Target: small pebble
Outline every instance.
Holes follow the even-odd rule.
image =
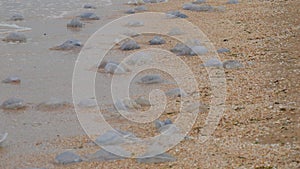
[[[279,105],[279,110],[282,111],[286,111],[287,109],[287,107],[283,105]]]

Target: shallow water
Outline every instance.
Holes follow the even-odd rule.
[[[54,112],[42,112],[35,110],[34,106],[42,102],[50,100],[52,98],[58,98],[72,103],[72,78],[74,66],[79,52],[67,51],[53,51],[48,49],[71,39],[78,39],[84,44],[87,39],[96,31],[107,23],[123,15],[125,10],[129,8],[120,1],[114,1],[113,6],[110,1],[104,0],[85,0],[87,1],[75,0],[60,1],[56,0],[7,0],[5,1],[0,1],[0,69],[0,81],[12,75],[17,75],[21,80],[20,85],[15,85],[0,83],[0,104],[9,98],[14,97],[21,98],[29,107],[26,111],[8,112],[0,109],[0,133],[8,132],[9,135],[0,154],[1,159],[10,159],[11,156],[25,154],[32,151],[39,152],[44,151],[43,148],[39,149],[33,145],[39,140],[51,140],[59,136],[64,137],[80,135],[84,134],[77,119],[76,114],[73,110],[60,110],[64,113]],[[79,15],[84,12],[95,12],[101,19],[97,21],[84,22],[84,27],[78,31],[67,29],[67,23],[74,17]],[[1,41],[11,31],[21,31],[27,38],[27,43],[8,43]],[[14,13],[20,13],[26,18],[22,21],[10,21],[9,19]],[[84,9],[83,5],[88,3],[94,5],[98,9]],[[12,164],[17,168],[21,167],[17,164]]]
[[[22,98],[28,107],[25,111],[9,112],[0,109],[0,133],[8,132],[9,136],[7,139],[4,149],[5,153],[0,153],[0,158],[10,162],[11,156],[16,158],[28,153],[42,153],[52,151],[56,153],[61,150],[56,147],[51,151],[45,144],[58,137],[68,137],[81,135],[85,135],[78,121],[75,111],[72,109],[64,109],[51,112],[40,111],[35,109],[39,103],[55,98],[72,103],[72,80],[75,63],[78,56],[78,51],[60,51],[50,50],[48,49],[58,45],[70,39],[75,39],[79,40],[84,44],[94,32],[106,24],[124,15],[124,11],[132,7],[124,5],[124,1],[113,1],[113,5],[108,1],[89,0],[83,3],[79,0],[70,0],[61,2],[57,0],[29,0],[23,1],[9,0],[4,2],[0,2],[0,60],[0,81],[12,75],[20,76],[21,82],[19,85],[15,85],[0,83],[0,103],[12,97]],[[111,75],[98,73],[97,76],[95,89],[97,94],[96,98],[102,101],[101,106],[109,105],[108,108],[112,108],[113,101],[111,97],[111,91],[107,88],[111,81]],[[79,15],[84,12],[94,12],[101,19],[96,21],[85,21],[83,28],[78,31],[67,29],[67,24],[74,17]],[[6,43],[1,40],[4,37],[11,31],[21,31],[28,38],[26,43]],[[154,87],[152,86],[146,87],[133,82],[131,92],[136,96],[152,91]],[[17,22],[7,20],[15,13],[23,14],[25,19]],[[112,52],[111,56],[115,56],[122,59],[124,54],[117,50]],[[95,5],[98,9],[84,9],[83,5],[88,3]],[[36,146],[36,142],[44,143],[40,146]],[[141,77],[141,75],[134,78],[134,82]],[[13,165],[19,168],[19,164],[11,164]],[[26,164],[26,159],[21,161]],[[164,89],[167,84],[163,84]],[[109,42],[103,42],[104,45]]]
[[[109,1],[88,0],[83,2],[79,0],[60,1],[47,0],[27,0],[23,1],[11,0],[0,2],[0,39],[4,38],[8,32],[17,31],[22,31],[27,37],[27,43],[18,44],[8,43],[0,41],[1,60],[0,64],[1,70],[0,75],[0,79],[4,79],[8,76],[13,75],[18,75],[21,79],[21,85],[14,85],[0,84],[1,91],[0,102],[2,102],[6,99],[12,97],[19,97],[30,103],[37,103],[48,100],[53,97],[71,101],[71,89],[72,75],[75,61],[79,53],[67,51],[52,51],[48,49],[62,43],[69,39],[78,39],[83,43],[97,30],[105,24],[123,14],[123,10],[129,8],[120,2],[114,2],[114,5]],[[73,31],[67,28],[66,24],[75,16],[85,12],[95,12],[101,19],[98,21],[85,22],[84,28],[79,31]],[[24,15],[25,20],[16,22],[7,20],[15,13],[19,13]],[[88,3],[95,5],[98,9],[84,9],[83,5]]]
[[[2,9],[0,12],[0,18],[1,20],[9,18],[12,14],[18,13],[24,15],[26,19],[43,19],[45,20],[51,18],[61,18],[66,15],[72,12],[79,12],[83,9],[83,5],[86,4],[92,4],[98,7],[101,7],[113,5],[111,0],[84,0],[86,1],[78,0],[69,0],[65,1],[53,0],[21,0],[23,1],[15,0],[7,0],[5,1],[1,1],[0,4],[0,8]]]

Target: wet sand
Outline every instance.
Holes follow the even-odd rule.
[[[182,10],[182,5],[188,1],[181,0],[164,3],[146,5],[151,12],[166,12],[170,10],[179,10],[188,15],[187,20],[199,27],[208,37],[217,49],[224,47],[230,49],[230,53],[218,54],[222,61],[230,59],[239,60],[246,66],[242,69],[225,70],[227,86],[226,110],[217,129],[210,140],[202,145],[197,139],[185,140],[167,152],[178,159],[174,162],[155,164],[139,164],[133,159],[129,159],[110,162],[84,162],[76,164],[64,165],[55,164],[54,159],[56,155],[70,149],[83,156],[94,152],[98,149],[86,135],[79,123],[73,106],[46,111],[37,109],[38,104],[51,98],[58,98],[72,103],[72,77],[74,66],[78,53],[74,52],[51,51],[50,48],[72,38],[78,39],[84,43],[93,33],[106,23],[123,15],[125,10],[131,7],[126,5],[112,5],[91,10],[102,18],[98,21],[91,21],[85,24],[84,29],[75,32],[67,29],[66,25],[74,15],[87,11],[81,7],[85,4],[74,2],[74,10],[61,17],[62,12],[54,12],[52,18],[45,17],[46,13],[42,16],[35,16],[34,10],[25,12],[25,20],[18,22],[7,22],[32,29],[23,33],[29,38],[25,44],[10,44],[0,41],[1,59],[0,65],[1,69],[0,76],[1,80],[11,75],[18,75],[21,79],[21,85],[1,84],[1,102],[11,97],[18,97],[24,99],[28,107],[24,110],[12,111],[0,110],[0,133],[8,132],[9,136],[0,151],[1,164],[0,168],[28,168],[32,167],[51,168],[255,168],[259,167],[296,168],[300,167],[299,98],[299,19],[297,18],[299,2],[295,1],[282,1],[278,2],[262,1],[243,1],[233,5],[225,4],[225,1],[208,1],[209,5],[226,6],[225,12],[195,12]],[[194,70],[200,84],[201,102],[209,104],[211,93],[209,85],[205,79],[205,70],[199,70],[200,60],[190,57],[181,58]],[[141,125],[131,124],[117,116],[108,116],[107,120],[117,127],[133,131],[142,137],[151,134],[156,134],[155,130],[151,124]],[[188,136],[197,137],[199,130],[203,125],[203,120],[207,114],[203,113],[199,117]],[[5,22],[13,12],[14,2],[10,6],[0,1],[0,7],[6,9],[0,19]],[[102,80],[100,75],[98,84],[110,78],[106,74]],[[146,43],[148,40],[136,38],[139,43]],[[117,49],[109,55],[121,55]],[[176,114],[162,116],[175,119]],[[99,98],[107,93],[98,93]],[[171,48],[172,45],[168,44],[164,48]],[[100,84],[97,90],[101,91]]]

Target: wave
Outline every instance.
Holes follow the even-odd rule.
[[[18,25],[14,24],[2,23],[0,23],[0,34],[6,34],[11,32],[15,32],[28,31],[32,29],[33,28],[26,27],[22,27]]]

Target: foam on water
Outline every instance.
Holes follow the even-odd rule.
[[[32,29],[27,27],[22,27],[15,24],[1,23],[0,24],[0,34],[6,34],[12,32],[28,31]]]
[[[83,2],[82,0],[68,0],[64,1],[56,0],[21,0],[23,1],[15,0],[8,0],[6,1],[1,1],[0,5],[3,10],[0,11],[0,16],[8,18],[11,15],[15,13],[19,13],[24,14],[26,20],[27,16],[29,16],[33,19],[35,19],[31,17],[46,18],[44,19],[55,18],[61,18],[68,14],[68,13],[75,12],[79,12],[83,9],[83,5],[86,4],[92,4],[97,7],[109,6],[113,4],[111,0],[87,0]],[[6,18],[0,18],[0,20]]]

